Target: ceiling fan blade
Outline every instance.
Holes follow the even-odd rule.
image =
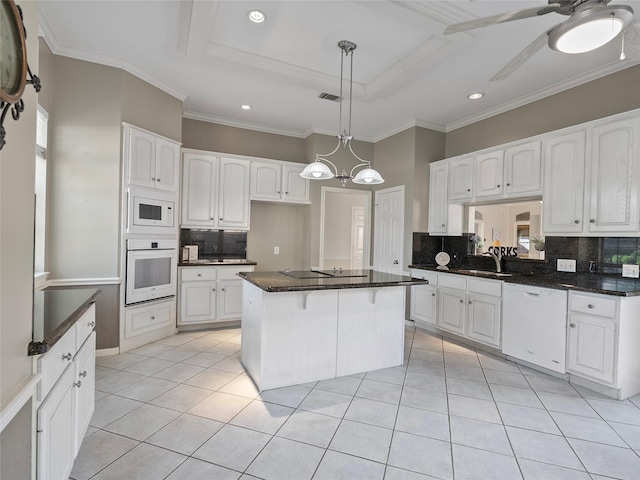
[[[492,81],[498,81],[503,80],[509,76],[532,56],[541,49],[548,43],[548,31],[543,33],[527,46],[506,65],[489,80]]]
[[[451,25],[445,28],[444,34],[451,34],[475,29],[491,25],[522,19],[534,17],[558,11],[561,7],[561,4],[557,3],[553,3],[545,6],[521,10],[473,20]]]

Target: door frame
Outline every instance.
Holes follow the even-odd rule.
[[[370,269],[371,222],[371,205],[372,191],[322,186],[321,190],[320,215],[320,230],[319,253],[319,268],[324,269],[324,237],[325,233],[326,199],[327,195],[336,194],[340,194],[359,195],[365,197],[364,206],[364,246],[363,257],[365,264],[362,269]]]
[[[401,202],[401,213],[399,221],[400,222],[399,251],[400,252],[399,259],[399,275],[404,272],[403,262],[404,264],[404,246],[405,240],[404,225],[405,221],[404,217],[405,213],[405,185],[399,185],[393,187],[377,190],[375,192],[375,207],[374,230],[374,252],[372,269],[380,265],[377,258],[375,244],[379,241],[378,237],[379,233],[378,228],[379,223],[377,218],[378,210],[378,197],[380,194],[384,194],[396,192],[400,194]]]

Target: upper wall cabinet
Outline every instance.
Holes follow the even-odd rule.
[[[541,181],[542,175],[541,142],[536,141],[507,148],[504,153],[504,191],[506,195],[510,197],[522,195],[540,195],[542,191],[542,185]]]
[[[473,196],[473,187],[474,157],[463,157],[450,161],[449,172],[449,185],[448,198],[449,200],[460,201],[471,200]]]
[[[250,161],[221,156],[206,152],[185,151],[183,158],[183,174],[182,207],[181,226],[186,227],[193,227],[249,229],[249,220],[250,206],[249,193]]]
[[[129,124],[123,122],[124,132],[124,152],[127,168],[127,184],[174,192],[178,192],[179,186],[179,172],[180,144]]]
[[[497,150],[497,151],[481,154],[475,157],[474,190],[474,194],[476,198],[480,198],[501,196],[503,192],[503,180],[504,150]]]
[[[309,204],[309,180],[301,178],[300,174],[306,165],[288,162],[274,161],[251,161],[251,200],[288,203],[296,203]]]
[[[446,162],[437,162],[430,164],[429,214],[428,221],[428,232],[432,235],[460,235],[462,232],[463,218],[463,208],[461,204],[448,203],[448,182],[450,171],[450,164]]]

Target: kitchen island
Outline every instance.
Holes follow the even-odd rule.
[[[406,286],[428,282],[410,277],[368,270],[320,271],[288,271],[282,272],[243,272],[238,275],[243,279],[242,362],[260,391],[401,365],[403,361]]]

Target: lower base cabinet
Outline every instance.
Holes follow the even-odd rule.
[[[94,410],[95,390],[95,331],[81,329],[84,324],[95,325],[95,308],[93,304],[71,329],[46,353],[40,356],[37,361],[37,369],[46,377],[54,374],[56,378],[48,378],[44,385],[52,384],[52,388],[41,390],[43,396],[37,410],[37,455],[36,462],[37,478],[43,480],[68,479],[76,456],[78,452]],[[64,365],[64,369],[60,372],[58,365]]]

